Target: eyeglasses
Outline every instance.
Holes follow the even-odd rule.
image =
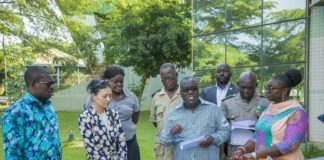
[[[286,87],[275,87],[271,86],[267,86],[266,85],[265,90],[272,91],[278,89],[282,89]]]
[[[53,84],[54,86],[56,82],[54,81],[56,80],[51,80],[46,82],[42,81],[40,81],[36,83],[44,84],[49,88],[53,86]]]
[[[173,81],[177,79],[176,77],[170,77],[172,76],[168,77],[161,77],[161,80],[164,82],[168,81],[166,80]]]
[[[197,90],[198,92],[198,88],[196,87],[186,87],[188,88],[183,88],[182,87],[181,92],[186,92],[186,93],[190,91],[196,92]]]

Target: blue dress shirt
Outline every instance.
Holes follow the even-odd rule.
[[[230,126],[219,107],[212,103],[200,99],[200,105],[193,111],[186,109],[183,105],[183,103],[175,107],[169,114],[166,120],[165,125],[162,131],[160,138],[162,144],[166,146],[173,145],[175,149],[174,150],[174,160],[219,160],[219,145],[223,143],[229,139],[230,133]],[[213,137],[214,143],[208,147],[195,147],[190,149],[182,150],[180,148],[180,142],[181,142],[193,139],[205,135],[209,135]],[[182,132],[173,136],[169,134],[169,133],[172,128],[175,124],[182,125]]]

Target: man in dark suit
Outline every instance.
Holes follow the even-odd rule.
[[[208,101],[213,103],[217,105],[218,106],[220,106],[222,99],[228,96],[235,94],[239,92],[239,88],[230,81],[231,75],[232,75],[231,68],[228,64],[221,64],[217,67],[216,72],[216,77],[217,81],[216,85],[211,86],[204,88],[200,95],[201,98]]]

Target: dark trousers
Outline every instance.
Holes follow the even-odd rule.
[[[130,160],[140,160],[140,153],[139,148],[136,137],[136,133],[133,138],[127,141],[126,140],[127,148],[127,159]]]

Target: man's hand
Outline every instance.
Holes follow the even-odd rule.
[[[169,133],[173,136],[174,135],[182,132],[183,129],[181,125],[177,124],[173,126]]]
[[[239,149],[235,151],[234,154],[234,160],[243,160],[243,156],[244,154],[242,150],[240,149]]]
[[[214,138],[212,136],[208,135],[206,137],[205,135],[205,140],[199,143],[199,146],[202,147],[208,147],[214,142]]]

